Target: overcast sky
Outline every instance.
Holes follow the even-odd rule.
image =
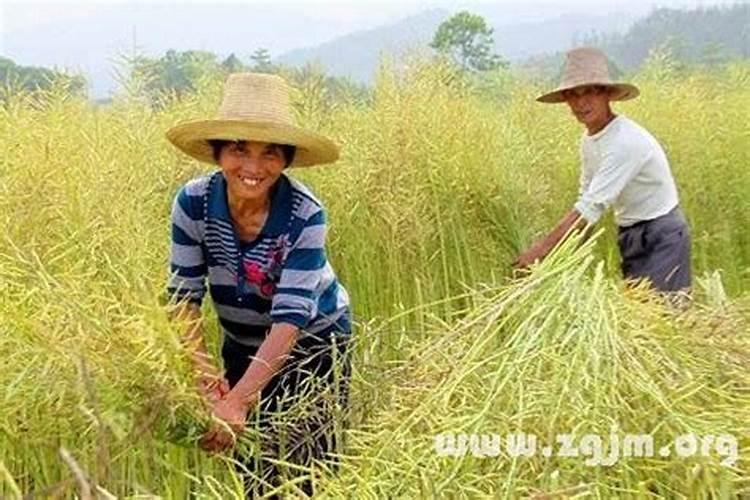
[[[27,42],[32,43],[31,38],[40,38],[50,45],[56,44],[55,35],[65,31],[65,25],[75,25],[84,20],[95,25],[97,20],[115,12],[122,15],[119,29],[111,35],[114,40],[125,32],[132,38],[132,28],[136,26],[136,40],[140,37],[148,38],[148,32],[138,33],[138,26],[174,24],[175,18],[190,20],[190,25],[184,25],[183,41],[204,42],[205,32],[218,37],[222,32],[222,17],[228,26],[233,24],[233,17],[240,13],[244,16],[258,13],[260,17],[256,22],[247,22],[260,36],[259,44],[278,52],[311,45],[354,31],[389,23],[430,8],[443,8],[449,10],[494,8],[507,7],[509,17],[538,19],[542,16],[552,17],[569,12],[599,12],[625,10],[645,12],[656,6],[693,6],[733,3],[725,0],[571,0],[561,2],[534,0],[517,1],[505,0],[480,1],[462,0],[281,0],[272,2],[261,0],[195,0],[183,2],[152,0],[99,0],[77,1],[51,0],[0,0],[0,54],[7,52],[9,38],[22,34],[28,36]],[[171,14],[163,17],[153,14],[160,11]]]
[[[0,55],[13,59],[17,64],[55,66],[85,73],[100,72],[120,53],[132,53],[135,45],[139,52],[154,55],[162,54],[167,48],[208,50],[224,56],[236,47],[240,58],[246,59],[255,48],[265,47],[275,56],[291,49],[314,46],[348,33],[391,23],[430,8],[440,8],[452,11],[467,9],[480,13],[492,11],[494,25],[534,21],[572,13],[600,13],[621,11],[643,15],[656,6],[690,6],[724,4],[733,2],[710,0],[568,0],[564,2],[494,0],[490,2],[446,0],[407,0],[389,1],[341,0],[331,1],[309,0],[245,1],[236,0],[175,2],[153,1],[36,1],[0,0]]]

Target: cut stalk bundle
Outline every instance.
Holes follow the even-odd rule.
[[[373,495],[462,497],[478,495],[507,498],[575,489],[602,497],[651,493],[664,496],[747,492],[748,436],[750,429],[750,343],[746,311],[739,306],[714,309],[698,306],[679,314],[644,286],[624,289],[603,278],[601,264],[595,265],[590,254],[591,242],[576,250],[568,244],[534,269],[533,273],[506,286],[476,292],[475,307],[461,320],[448,325],[436,320],[428,339],[412,346],[404,364],[383,376],[392,381],[389,404],[378,411],[365,428],[353,433],[346,473],[328,488],[333,496],[367,492]],[[739,443],[736,458],[711,446],[706,455],[676,456],[675,439],[691,433],[698,437],[732,435]],[[654,440],[654,455],[625,457],[611,447],[614,439],[623,440],[626,434],[648,435]],[[559,457],[561,434],[568,434],[576,446],[582,442],[592,454],[597,439],[583,437],[592,433],[602,438],[601,463],[581,449],[578,457]],[[523,433],[536,435],[539,447],[533,456],[513,456],[505,438]],[[453,456],[437,453],[440,442],[456,445],[451,436],[485,434],[466,449],[453,448]],[[477,456],[476,443],[488,444],[492,433],[502,438],[500,450],[486,457]],[[672,446],[670,458],[661,457],[661,446]],[[543,457],[543,445],[553,446],[552,455]]]

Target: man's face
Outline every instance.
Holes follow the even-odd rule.
[[[577,120],[585,125],[590,131],[600,129],[607,123],[611,115],[611,111],[609,105],[610,95],[606,87],[592,85],[573,88],[563,92],[563,96]]]

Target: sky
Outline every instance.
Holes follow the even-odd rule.
[[[597,13],[607,10],[646,13],[654,6],[683,6],[712,5],[725,2],[714,0],[614,0],[605,3],[600,0],[568,0],[564,2],[529,0],[522,2],[506,0],[481,1],[461,0],[334,0],[218,1],[194,0],[189,2],[92,0],[88,1],[36,0],[0,0],[0,56],[8,57],[18,64],[56,67],[95,76],[94,94],[106,93],[112,86],[114,63],[121,54],[141,53],[154,56],[160,55],[169,48],[207,50],[225,57],[232,48],[238,48],[238,56],[245,61],[256,48],[267,48],[274,57],[295,48],[311,47],[352,32],[389,24],[431,8],[440,8],[452,11],[467,9],[481,14],[485,11],[495,13],[494,23],[518,23],[573,13]]]

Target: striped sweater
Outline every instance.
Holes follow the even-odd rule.
[[[167,289],[172,301],[186,300],[201,304],[206,292],[206,282],[221,325],[226,335],[245,345],[259,345],[271,325],[276,322],[290,323],[309,333],[324,334],[334,331],[348,334],[351,330],[348,294],[339,283],[325,253],[326,222],[323,206],[306,187],[283,174],[274,188],[268,217],[258,237],[251,242],[241,242],[235,230],[229,212],[225,179],[220,170],[211,174],[191,180],[178,192],[173,205],[171,220],[172,224],[171,271]]]

